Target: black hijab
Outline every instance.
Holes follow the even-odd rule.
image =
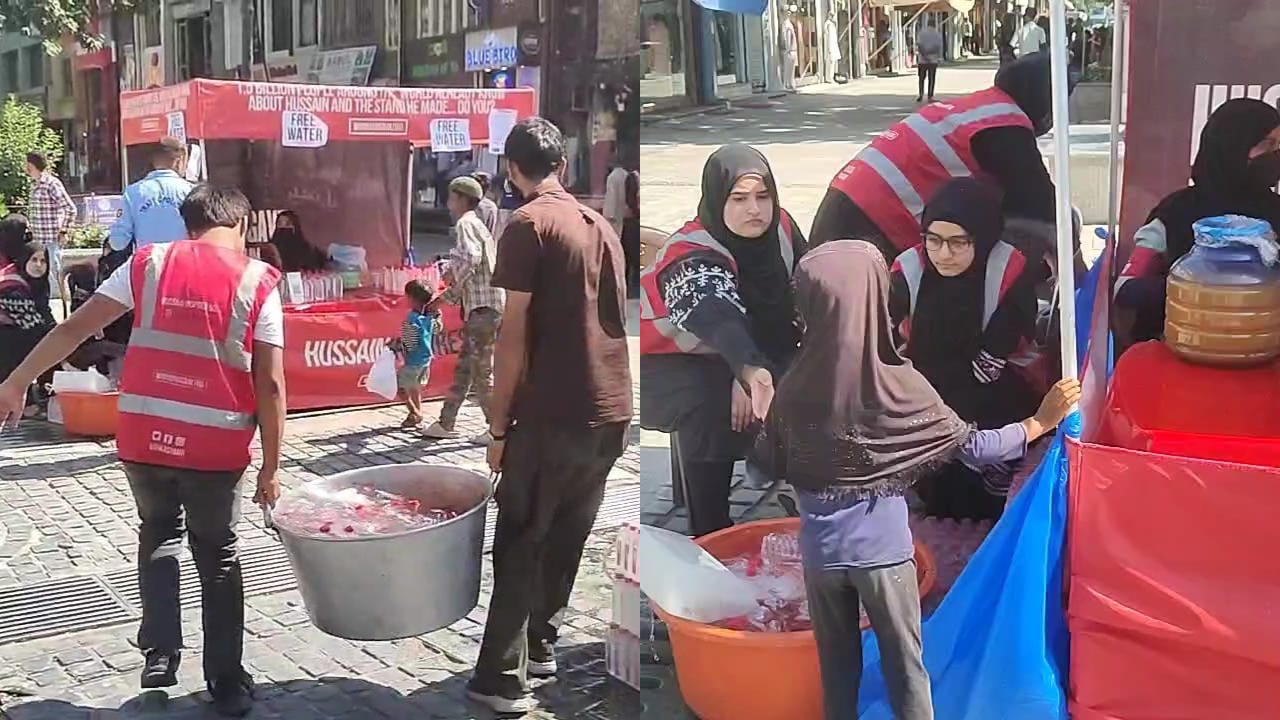
[[[996,87],[1008,94],[1032,121],[1034,133],[1038,136],[1046,134],[1052,127],[1052,86],[1050,52],[1039,52],[1026,55],[1002,66],[997,72],[994,83]]]
[[[935,221],[951,222],[963,228],[974,240],[975,257],[969,268],[957,277],[943,277],[924,252],[924,271],[915,305],[912,312],[908,352],[913,362],[930,380],[945,399],[965,415],[966,408],[961,400],[974,385],[971,364],[982,344],[984,337],[983,322],[986,268],[990,254],[1003,232],[1002,197],[997,188],[973,178],[957,178],[945,183],[927,203],[922,216],[922,231]]]
[[[768,420],[763,451],[773,454],[773,468],[798,487],[817,491],[834,485],[866,497],[898,495],[920,477],[949,460],[969,435],[969,427],[944,403],[927,379],[899,354],[895,346],[888,307],[889,273],[882,252],[866,241],[840,240],[827,243],[805,256],[796,269],[796,301],[805,326],[804,338],[795,361],[780,383]]]
[[[283,211],[280,216],[290,218],[293,227],[277,227],[270,237],[270,243],[275,246],[280,255],[283,272],[307,271],[323,271],[325,262],[322,254],[307,241],[296,213],[292,211]]]
[[[1241,98],[1228,101],[1209,116],[1201,135],[1199,148],[1192,170],[1193,185],[1168,195],[1153,211],[1148,220],[1160,219],[1165,226],[1167,241],[1166,259],[1170,264],[1189,252],[1194,244],[1193,223],[1203,218],[1229,214],[1237,214],[1268,221],[1275,229],[1280,230],[1280,199],[1266,179],[1259,178],[1250,168],[1249,151],[1280,125],[1280,110],[1260,100]]]
[[[702,195],[698,210],[698,219],[703,228],[732,254],[737,266],[738,290],[751,324],[753,338],[767,356],[776,363],[784,363],[794,353],[800,334],[795,321],[794,296],[790,276],[779,250],[779,229],[782,213],[776,183],[768,162],[759,151],[743,143],[722,146],[708,158],[702,175]],[[725,224],[724,213],[732,188],[738,180],[749,175],[760,175],[773,201],[773,215],[767,230],[760,237],[746,238],[733,233]]]

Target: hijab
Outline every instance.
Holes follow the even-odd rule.
[[[49,275],[48,271],[39,276],[33,276],[28,273],[27,265],[32,256],[47,252],[41,243],[33,241],[6,250],[11,254],[8,259],[13,273],[21,279],[5,279],[0,282],[0,308],[12,324],[24,330],[49,327],[54,324],[49,305]]]
[[[764,353],[776,363],[784,362],[794,351],[799,339],[799,331],[795,324],[794,298],[790,276],[779,250],[779,229],[782,213],[776,183],[768,162],[759,151],[745,144],[732,144],[721,147],[708,158],[702,175],[702,193],[697,216],[702,227],[731,253],[735,261],[739,295],[745,307],[754,339]],[[724,222],[724,211],[733,187],[742,178],[749,175],[761,176],[773,202],[773,215],[767,230],[760,237],[748,238],[733,233]]]
[[[1003,232],[1002,197],[996,188],[972,178],[957,178],[945,183],[929,201],[922,214],[922,231],[935,221],[946,221],[961,226],[974,240],[974,260],[966,271],[954,277],[945,277],[938,272],[926,252],[924,256],[924,271],[912,313],[908,353],[917,367],[932,381],[944,398],[953,403],[962,390],[972,385],[970,364],[980,348],[983,332],[986,267],[991,252]]]
[[[796,486],[816,492],[834,486],[858,495],[874,497],[900,494],[922,476],[949,460],[967,438],[971,430],[942,400],[927,380],[896,350],[888,307],[889,274],[882,252],[866,241],[840,240],[827,243],[807,254],[797,266],[795,291],[799,313],[805,328],[800,350],[790,369],[779,384],[768,420],[766,437],[775,454],[775,466]]]
[[[280,215],[289,217],[292,222],[292,227],[277,227],[271,235],[270,242],[279,252],[283,272],[322,270],[324,263],[318,250],[311,246],[306,240],[296,213],[284,210]]]
[[[1210,115],[1201,134],[1200,143],[1192,170],[1192,186],[1175,192],[1165,198],[1153,211],[1147,222],[1160,219],[1166,228],[1167,248],[1166,256],[1170,264],[1190,251],[1194,244],[1193,223],[1203,218],[1229,214],[1238,214],[1267,221],[1280,231],[1280,197],[1273,190],[1276,178],[1267,176],[1263,164],[1249,162],[1249,151],[1280,125],[1280,111],[1266,102],[1247,98],[1229,100]],[[1280,162],[1273,152],[1258,158],[1265,163]]]
[[[997,72],[994,83],[997,88],[1009,95],[1032,122],[1035,135],[1042,136],[1052,128],[1052,89],[1050,52],[1039,52],[1026,55],[1002,66]]]

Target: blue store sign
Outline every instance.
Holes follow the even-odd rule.
[[[466,37],[464,58],[465,70],[469,72],[498,69],[517,66],[519,58],[519,48],[517,27],[511,27],[495,30],[484,30],[468,33]]]

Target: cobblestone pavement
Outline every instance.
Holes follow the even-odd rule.
[[[0,434],[0,717],[4,720],[94,720],[134,718],[184,719],[205,717],[198,609],[184,610],[186,645],[180,686],[169,692],[137,693],[141,659],[132,639],[136,629],[135,575],[136,515],[112,442],[66,441],[57,427],[29,421],[16,433]],[[392,642],[350,642],[325,635],[311,626],[275,538],[263,528],[260,513],[249,512],[252,481],[245,483],[246,511],[240,526],[248,598],[245,663],[257,682],[258,706],[250,718],[313,720],[411,718],[485,719],[493,715],[465,701],[464,692],[482,635],[492,578],[491,562],[485,555],[480,606],[457,624],[422,637]],[[604,567],[618,523],[637,514],[639,448],[633,443],[610,477],[605,509],[587,546],[561,638],[559,679],[537,688],[539,707],[531,718],[636,718],[642,713],[638,694],[606,677],[603,643],[610,623],[611,584]],[[484,469],[484,449],[458,441],[431,442],[396,428],[403,415],[398,408],[380,408],[316,414],[289,419],[282,482],[287,488],[310,478],[349,469],[398,462],[426,461]],[[465,437],[484,429],[480,412],[468,404],[458,422]],[[195,593],[185,593],[185,599],[199,604]],[[427,406],[428,418],[440,406]]]

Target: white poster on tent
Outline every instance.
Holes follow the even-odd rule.
[[[472,145],[469,124],[469,120],[465,118],[435,118],[430,121],[431,150],[436,153],[469,151]]]
[[[515,110],[509,109],[495,109],[488,114],[489,152],[499,155],[503,154],[506,140],[517,120],[517,114]]]
[[[166,131],[166,135],[173,137],[185,144],[187,139],[185,125],[185,117],[184,112],[180,111],[171,112],[166,115],[167,126]]]
[[[328,140],[329,130],[327,124],[314,114],[304,111],[283,111],[282,116],[282,127],[281,144],[286,147],[309,148],[317,148],[325,146]]]

